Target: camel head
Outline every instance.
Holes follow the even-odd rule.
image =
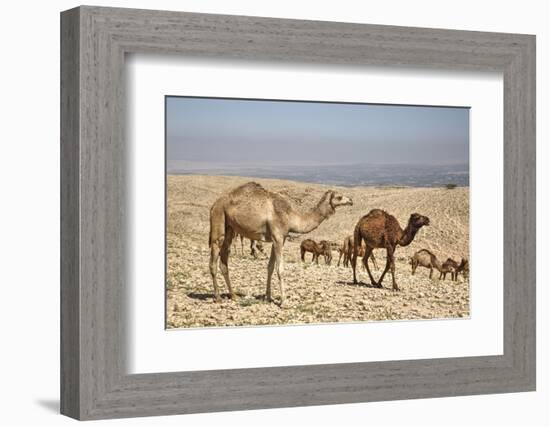
[[[319,212],[323,218],[327,218],[335,213],[337,207],[348,205],[353,205],[353,201],[349,198],[342,195],[332,190],[328,190],[322,197],[318,203],[315,209]]]
[[[429,225],[430,221],[428,217],[421,215],[417,213],[413,213],[410,217],[407,226],[403,232],[402,236],[398,242],[401,246],[407,246],[411,243],[415,236],[418,231],[421,227]]]
[[[354,205],[352,199],[335,192],[332,190],[326,193],[329,195],[328,199],[331,206],[331,207],[335,209],[336,207],[349,205],[350,206]]]
[[[428,217],[422,215],[417,213],[412,213],[409,219],[409,226],[417,230],[424,226],[428,226],[430,223],[430,221]]]

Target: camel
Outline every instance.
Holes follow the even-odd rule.
[[[412,269],[411,274],[414,275],[418,265],[430,269],[429,277],[431,280],[432,276],[434,267],[440,273],[439,279],[443,278],[444,281],[447,273],[451,273],[452,278],[454,278],[454,267],[448,262],[449,258],[443,265],[438,259],[432,252],[427,249],[421,249],[414,254],[410,261]]]
[[[452,259],[453,258],[448,258],[443,264],[443,269],[451,269],[451,278],[453,281],[457,281],[458,273],[462,272],[465,279],[468,277],[469,269],[469,263],[466,258],[462,258],[460,264]],[[445,271],[440,274],[440,279],[442,276],[444,280],[448,271]]]
[[[323,255],[325,259],[325,264],[329,264],[332,257],[330,249],[328,242],[324,240],[319,243],[311,239],[306,239],[301,242],[300,246],[301,260],[305,263],[305,253],[308,252],[312,253],[312,262],[319,263],[318,260],[320,255]]]
[[[322,240],[319,244],[322,250],[322,255],[324,256],[326,265],[331,265],[332,259],[332,251],[331,246],[332,246],[330,242],[326,240]]]
[[[342,246],[340,251],[340,257],[337,266],[341,265],[340,264],[340,259],[344,256],[343,265],[344,267],[348,267],[352,256],[354,244],[354,239],[353,235],[350,235],[345,238]],[[365,244],[362,244],[360,248],[359,247],[359,252],[358,256],[361,257],[365,254]],[[373,252],[370,258],[376,270],[378,270],[377,263]]]
[[[395,268],[394,255],[397,245],[404,246],[408,246],[413,240],[417,232],[424,226],[428,226],[430,221],[428,217],[415,213],[411,214],[406,228],[403,230],[395,217],[380,209],[373,209],[359,220],[354,231],[354,242],[352,262],[353,276],[353,283],[357,284],[356,271],[356,262],[360,247],[363,241],[365,241],[366,247],[363,262],[367,270],[372,285],[381,288],[383,279],[387,271],[391,268],[393,290],[398,292],[399,288],[395,280]],[[378,282],[375,281],[369,268],[368,260],[374,248],[385,248],[387,253],[386,266],[380,277]]]
[[[465,279],[469,278],[469,262],[468,258],[462,258],[456,273],[458,276],[458,273],[462,272]]]
[[[256,260],[258,256],[257,253],[259,252],[263,254],[265,254],[263,247],[263,243],[260,241],[254,240],[250,240],[250,246],[251,254]]]
[[[250,253],[256,260],[257,258],[257,252],[262,252],[260,253],[264,254],[263,247],[262,243],[258,241],[254,240],[250,240]],[[241,247],[241,256],[244,255],[244,236],[237,234],[234,237],[233,246],[235,250],[235,252],[237,252],[236,247],[237,237],[240,237]]]
[[[324,221],[333,215],[338,207],[352,205],[352,200],[331,190],[325,192],[315,207],[304,212],[296,210],[286,198],[276,193],[267,190],[257,183],[249,182],[238,187],[221,196],[215,201],[210,210],[210,223],[209,244],[211,252],[209,266],[214,288],[214,297],[217,302],[221,301],[216,277],[217,273],[218,259],[220,260],[220,269],[224,277],[231,299],[235,298],[229,277],[228,262],[229,252],[232,240],[236,233],[253,240],[272,242],[271,254],[268,264],[267,284],[265,297],[267,301],[271,301],[271,283],[273,272],[277,272],[280,289],[280,305],[283,306],[285,297],[284,291],[283,264],[282,252],[285,241],[290,232],[303,234],[308,233],[315,229]]]
[[[442,267],[443,271],[440,271],[440,280],[442,277],[444,281],[447,273],[450,272],[451,274],[451,280],[456,282],[457,278],[457,272],[456,272],[459,266],[458,262],[454,261],[452,258],[448,258],[442,265]]]

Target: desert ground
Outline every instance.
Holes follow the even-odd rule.
[[[469,188],[459,187],[454,189],[401,187],[340,187],[281,180],[259,179],[239,177],[188,175],[169,175],[167,181],[167,238],[166,328],[175,328],[370,321],[389,320],[457,318],[469,316],[469,280],[460,275],[455,283],[448,274],[446,280],[439,280],[439,272],[435,271],[432,279],[428,279],[429,269],[418,267],[415,276],[411,275],[410,257],[421,248],[429,249],[442,261],[450,257],[458,261],[469,256]],[[251,255],[246,238],[242,254],[240,240],[233,246],[229,261],[229,272],[233,286],[239,297],[234,302],[227,297],[227,289],[220,271],[218,281],[224,296],[221,303],[213,302],[213,288],[209,270],[209,208],[221,194],[249,181],[256,181],[267,189],[284,195],[299,209],[307,209],[315,205],[325,191],[332,189],[353,199],[353,206],[344,206],[316,229],[308,234],[291,236],[284,245],[284,270],[286,299],[284,308],[264,301],[270,243],[264,243],[264,254],[255,259]],[[319,265],[311,264],[311,254],[306,254],[305,264],[300,259],[300,242],[306,238],[342,243],[346,236],[352,234],[358,219],[374,208],[383,209],[396,217],[403,229],[406,225],[410,214],[416,212],[430,217],[430,225],[422,228],[408,247],[397,247],[395,254],[396,279],[401,291],[392,292],[390,271],[384,279],[383,289],[371,287],[367,272],[358,266],[359,284],[352,284],[352,269],[337,265],[338,253],[334,250],[331,266],[320,257]],[[379,270],[372,270],[376,279],[381,274],[386,258],[384,249],[375,249]],[[272,286],[274,299],[278,297],[278,282],[275,274]]]

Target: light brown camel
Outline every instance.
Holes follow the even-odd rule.
[[[281,305],[284,305],[284,287],[282,251],[286,238],[290,232],[305,234],[315,229],[325,220],[334,214],[338,206],[353,205],[352,200],[333,191],[326,191],[315,207],[304,212],[297,211],[286,198],[276,193],[268,191],[255,182],[250,182],[236,188],[217,199],[212,206],[210,212],[210,225],[209,244],[211,251],[209,265],[214,288],[214,296],[216,301],[221,301],[216,278],[218,259],[220,259],[220,268],[226,282],[231,298],[235,298],[229,277],[228,266],[229,251],[233,237],[237,233],[253,240],[273,242],[269,260],[266,291],[266,300],[271,301],[271,282],[273,271],[277,271],[280,287],[280,295]]]
[[[429,225],[429,218],[425,216],[415,213],[411,214],[406,229],[402,229],[395,217],[380,209],[373,209],[359,220],[355,228],[354,235],[354,247],[352,260],[353,278],[353,283],[357,283],[356,272],[356,263],[360,246],[365,240],[366,248],[363,258],[363,263],[367,270],[372,285],[378,287],[382,287],[382,281],[387,271],[391,268],[393,290],[399,290],[395,278],[395,272],[394,253],[397,245],[406,246],[411,243],[419,229],[424,226]],[[369,268],[368,260],[374,248],[385,248],[387,253],[386,265],[378,282],[375,281]]]
[[[432,252],[427,249],[421,249],[414,254],[411,258],[411,265],[412,269],[411,274],[414,275],[416,270],[418,266],[421,266],[430,269],[429,278],[433,278],[432,277],[434,267],[440,274],[440,280],[441,278],[445,279],[447,273],[451,273],[453,279],[454,277],[454,267],[448,262],[449,260],[442,264],[438,259]]]
[[[353,253],[354,243],[354,236],[349,234],[344,240],[341,253],[340,254],[340,258],[344,255],[343,266],[348,267]],[[359,249],[358,257],[363,257],[365,252],[365,243],[363,242]],[[378,269],[377,263],[373,251],[370,258],[370,259],[374,266],[377,271]],[[340,259],[338,265],[338,267],[340,263]]]

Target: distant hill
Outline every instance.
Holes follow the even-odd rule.
[[[213,164],[186,162],[174,160],[167,163],[167,170],[169,174],[188,174],[242,176],[253,176],[261,178],[282,179],[313,183],[346,186],[394,185],[403,186],[426,187],[439,187],[448,184],[455,184],[462,187],[469,186],[469,165],[440,165],[360,164],[343,165],[319,164],[291,165],[286,164],[258,165]]]

